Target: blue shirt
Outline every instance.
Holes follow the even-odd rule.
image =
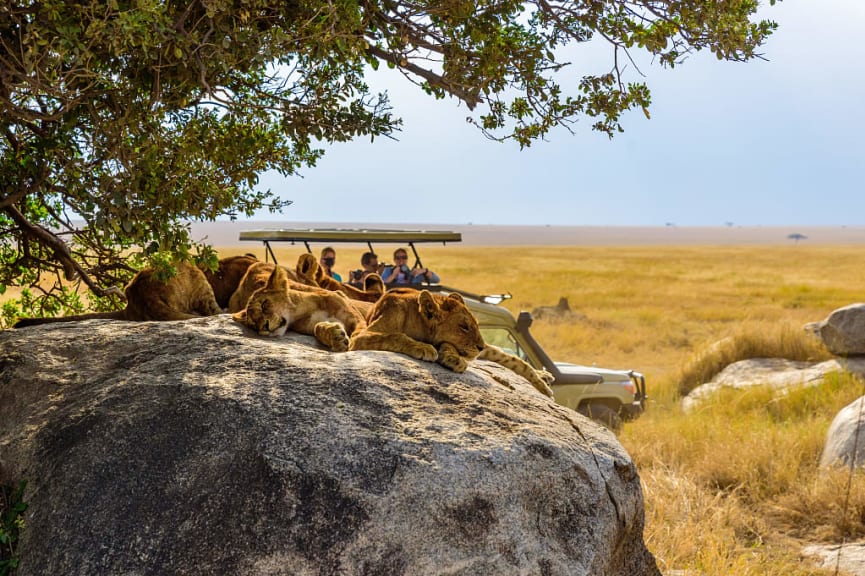
[[[428,280],[423,274],[419,274],[412,279],[411,276],[410,271],[407,266],[402,266],[398,268],[395,266],[387,266],[382,273],[382,280],[386,282],[394,273],[396,271],[397,276],[395,282],[397,284],[421,284]],[[437,274],[429,270],[429,283],[438,283],[440,279]]]

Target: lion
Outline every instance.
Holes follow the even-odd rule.
[[[337,291],[345,295],[353,301],[370,303],[370,306],[357,306],[365,313],[369,310],[371,304],[379,299],[384,290],[383,283],[378,275],[370,279],[368,286],[371,291],[362,290],[352,286],[345,285],[328,277],[324,276],[318,263],[312,254],[306,253],[300,255],[295,270],[285,270],[290,287],[294,290],[310,292],[309,288]],[[252,294],[266,285],[271,274],[278,265],[257,261],[249,267],[228,301],[228,311],[233,314],[245,308]],[[319,283],[319,274],[331,282]]]
[[[230,300],[250,266],[260,261],[251,253],[239,256],[232,256],[220,259],[216,271],[204,270],[205,277],[213,290],[215,298],[220,308],[224,310],[228,308]]]
[[[192,264],[181,262],[176,264],[177,274],[165,281],[159,278],[157,270],[153,268],[146,268],[140,271],[134,276],[125,289],[127,304],[123,310],[108,312],[99,312],[51,318],[23,318],[18,320],[13,327],[20,328],[35,325],[59,322],[68,322],[91,319],[108,319],[134,321],[159,321],[182,320],[205,316],[220,314],[222,311],[214,296],[214,292],[203,271]]]
[[[553,393],[545,379],[532,367],[520,359],[485,343],[476,320],[469,310],[460,294],[451,292],[448,296],[407,288],[389,290],[375,305],[367,317],[367,325],[351,336],[349,350],[384,350],[402,353],[421,360],[434,361],[458,373],[465,372],[469,362],[479,357],[499,363],[527,379],[543,394],[552,397]]]
[[[176,264],[178,274],[164,282],[157,278],[158,274],[154,268],[146,268],[136,274],[125,289],[127,307],[121,311],[87,313],[54,318],[21,318],[13,327],[18,328],[49,323],[77,321],[91,319],[106,319],[136,321],[157,321],[180,320],[219,314],[227,308],[229,312],[236,312],[245,307],[249,296],[257,289],[263,286],[274,265],[261,262],[252,254],[221,258],[216,271],[203,270],[186,263]],[[323,275],[317,261],[310,253],[299,257],[297,269],[292,274],[296,282],[317,288],[316,275]],[[379,276],[377,286],[372,279],[368,292],[348,285],[343,291],[353,298],[374,302],[384,290]],[[265,270],[266,274],[250,275],[251,281],[243,285],[251,268],[255,271]]]
[[[350,335],[366,326],[364,316],[343,293],[304,285],[291,280],[287,271],[278,265],[273,267],[264,285],[252,293],[243,309],[231,315],[234,320],[254,330],[262,336],[282,336],[290,329],[296,332],[313,335],[317,340],[330,349],[337,352],[348,351]],[[246,275],[254,271],[252,266]]]
[[[306,278],[312,278],[316,285],[327,290],[343,292],[351,299],[374,303],[378,300],[385,291],[385,287],[381,277],[377,274],[371,274],[364,278],[363,287],[359,288],[345,283],[340,282],[326,275],[316,260],[312,259],[313,264],[306,267]]]

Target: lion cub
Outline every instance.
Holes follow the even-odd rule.
[[[461,296],[455,292],[447,296],[406,288],[399,288],[387,292],[374,306],[368,317],[368,326],[352,337],[350,350],[383,350],[403,353],[421,360],[435,361],[456,372],[465,372],[468,362],[478,356],[485,346],[476,320],[467,308]]]
[[[403,353],[421,360],[434,361],[460,374],[466,370],[468,362],[480,356],[500,364],[529,380],[543,394],[552,397],[553,393],[546,381],[535,369],[520,359],[485,343],[476,320],[458,293],[452,293],[446,296],[423,290],[401,288],[388,291],[375,305],[367,318],[367,326],[359,330],[351,337],[350,350],[384,350]]]
[[[40,324],[60,322],[69,322],[90,319],[108,319],[134,321],[160,321],[183,320],[199,317],[220,314],[221,310],[215,298],[213,290],[202,270],[190,263],[180,262],[176,264],[177,274],[166,281],[159,279],[156,270],[152,268],[143,269],[134,276],[125,289],[127,304],[125,309],[112,312],[100,312],[51,318],[21,318],[13,327],[18,328]]]
[[[285,270],[290,287],[295,290],[308,291],[316,291],[320,289],[342,293],[352,300],[354,305],[359,308],[365,313],[371,307],[371,303],[377,301],[384,291],[383,284],[379,276],[375,274],[375,279],[371,279],[368,289],[363,290],[343,284],[325,276],[323,277],[332,283],[322,282],[317,278],[324,275],[314,256],[308,253],[300,254],[294,271]],[[234,313],[246,308],[248,301],[253,293],[265,286],[276,265],[271,263],[257,261],[247,268],[246,273],[236,286],[236,288],[228,301],[228,311]],[[359,302],[366,302],[369,306],[358,305]]]
[[[353,306],[344,294],[291,282],[286,270],[279,266],[274,266],[265,284],[250,296],[244,309],[231,315],[233,319],[264,336],[282,336],[289,329],[300,333],[314,335],[319,342],[334,351],[346,351],[349,347],[349,336],[366,325],[363,315]],[[252,266],[248,274],[254,272]]]

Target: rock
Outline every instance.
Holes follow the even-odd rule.
[[[855,358],[827,360],[819,363],[762,358],[738,361],[727,366],[708,383],[698,386],[682,399],[682,409],[689,411],[722,388],[744,389],[755,386],[768,386],[782,393],[792,387],[820,385],[828,374],[847,371],[858,374],[865,374],[865,359]]]
[[[16,576],[55,574],[434,575],[515,574],[657,576],[659,572],[643,541],[644,511],[639,478],[631,460],[611,433],[537,393],[530,384],[497,365],[478,361],[464,375],[388,352],[329,353],[305,335],[272,340],[255,337],[224,315],[182,322],[130,323],[97,320],[0,332],[0,483],[11,484],[27,479],[25,527],[18,552],[21,563]]]
[[[805,325],[804,329],[817,335],[833,355],[846,356],[865,355],[865,303],[856,303],[834,310],[823,322],[811,323]]]
[[[865,463],[865,430],[861,429],[865,421],[865,397],[862,397],[843,408],[834,418],[829,428],[820,461],[820,467],[826,467],[840,465],[860,467]]]
[[[825,570],[833,570],[837,568],[843,571],[842,573],[852,576],[865,576],[865,542],[854,542],[842,544],[812,544],[804,547],[802,551],[803,556],[814,558],[817,562],[817,566]]]

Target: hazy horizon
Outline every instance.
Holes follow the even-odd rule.
[[[207,237],[207,242],[214,246],[257,246],[261,242],[239,242],[238,237],[241,230],[291,228],[357,228],[423,230],[447,230],[462,233],[462,245],[511,245],[515,246],[548,245],[594,246],[637,245],[854,245],[865,244],[865,226],[631,226],[504,225],[435,223],[341,222],[307,222],[259,219],[230,222],[224,221],[191,224],[193,240],[201,240]],[[795,240],[789,236],[801,233],[805,238]]]

